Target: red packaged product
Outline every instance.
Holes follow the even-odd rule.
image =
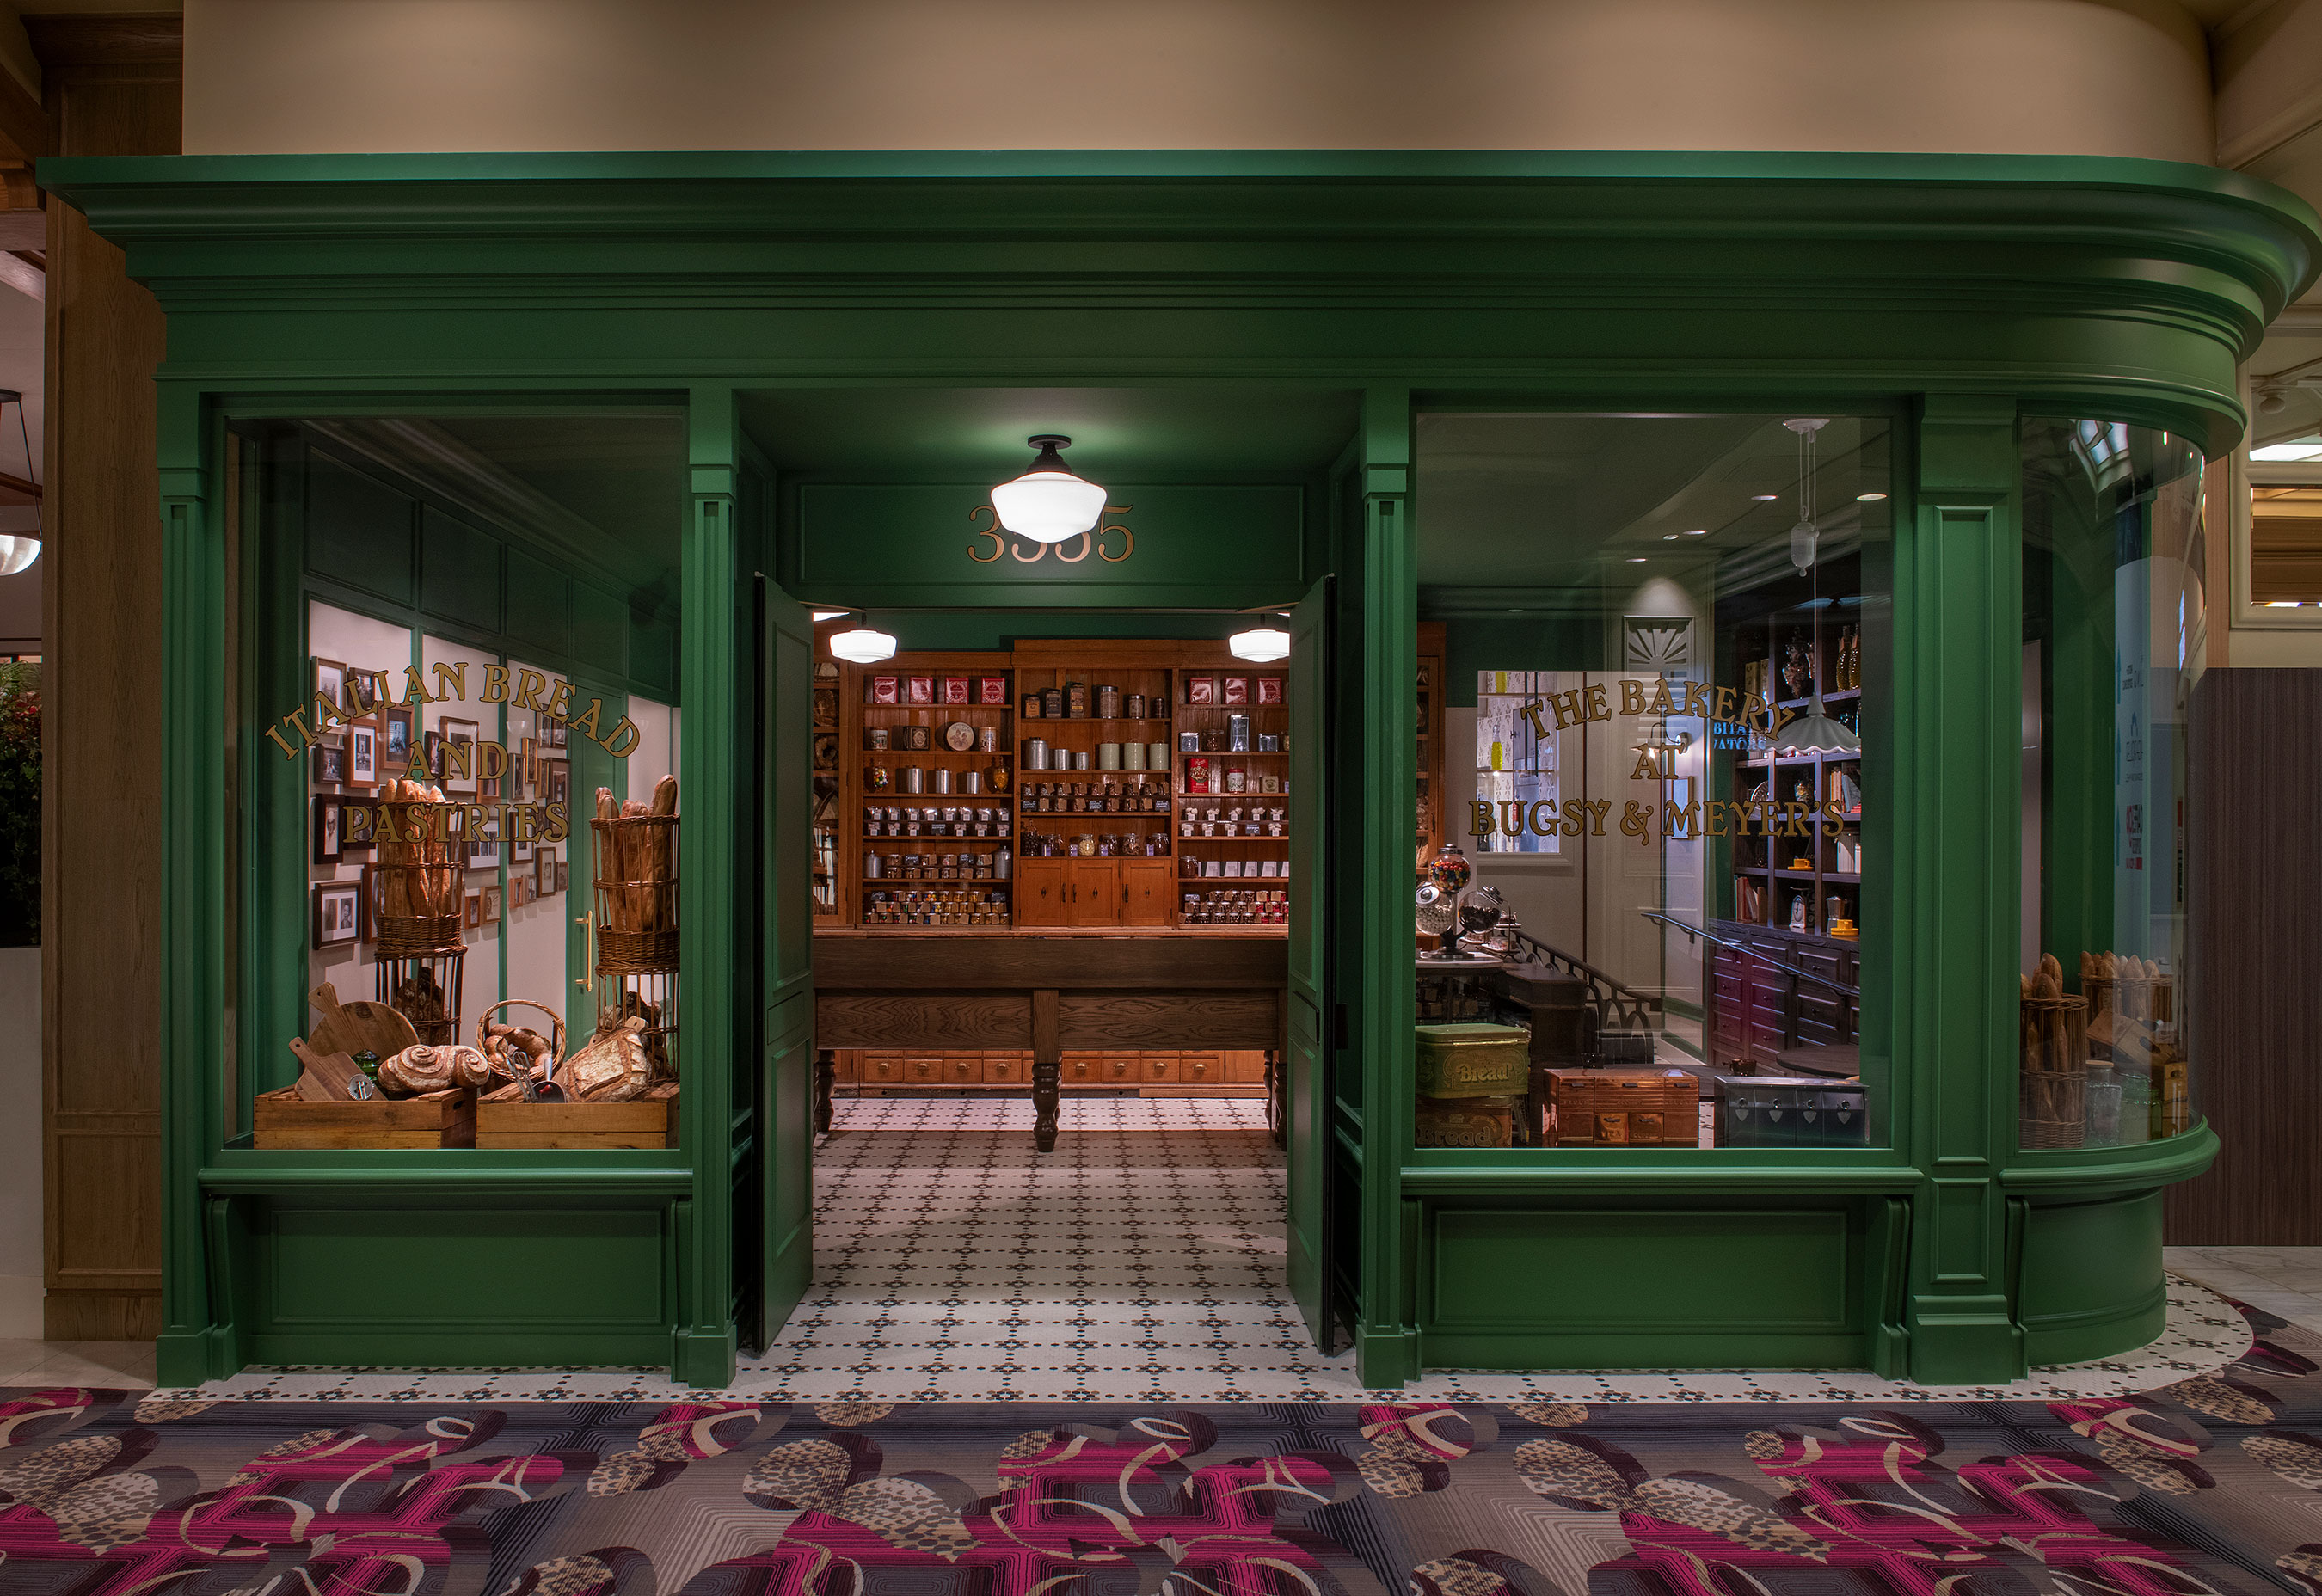
[[[912,676],[906,679],[906,703],[912,705],[930,705],[934,703],[934,679],[930,676]]]
[[[978,694],[976,702],[981,705],[1003,706],[1009,702],[1005,678],[997,676],[986,676],[978,679]]]
[[[1239,677],[1224,678],[1221,683],[1221,703],[1230,706],[1241,706],[1248,703],[1248,679]]]
[[[969,679],[964,676],[947,676],[942,679],[942,703],[947,706],[966,706],[969,701]]]
[[[900,702],[900,678],[893,676],[877,676],[870,679],[870,702],[878,705],[893,705]]]
[[[1186,780],[1186,791],[1190,794],[1206,794],[1210,791],[1209,780],[1210,762],[1207,759],[1196,757],[1185,761]]]
[[[1185,702],[1191,706],[1211,706],[1217,702],[1217,679],[1200,677],[1188,677],[1185,683]]]
[[[1284,701],[1283,693],[1284,682],[1281,677],[1257,678],[1257,702],[1261,705],[1279,705]]]

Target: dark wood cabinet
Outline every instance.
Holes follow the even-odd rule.
[[[1857,1042],[1859,1020],[1859,956],[1853,942],[1728,921],[1714,921],[1708,927],[1712,934],[1742,945],[1712,949],[1707,1034],[1713,1062],[1721,1069],[1737,1065],[1742,1072],[1776,1070],[1779,1053],[1800,1047],[1851,1045]]]
[[[1015,869],[1014,897],[1016,926],[1026,928],[1060,928],[1073,926],[1071,892],[1074,868],[1081,862],[1059,858],[1028,858],[1019,861]]]

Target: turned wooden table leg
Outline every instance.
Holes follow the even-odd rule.
[[[1047,1153],[1055,1149],[1059,1125],[1061,1071],[1061,1050],[1058,1024],[1058,993],[1053,990],[1036,990],[1031,993],[1032,1094],[1036,1113],[1035,1134],[1037,1152]]]
[[[831,1131],[834,1113],[834,1090],[836,1076],[835,1051],[828,1049],[818,1050],[815,1072],[814,1124],[817,1134],[827,1134]]]
[[[1265,1064],[1269,1126],[1274,1145],[1278,1148],[1286,1147],[1287,1131],[1287,1111],[1286,1067],[1279,1049],[1267,1049],[1265,1055]]]

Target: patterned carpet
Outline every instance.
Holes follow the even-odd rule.
[[[745,1400],[460,1403],[256,1401],[71,1389],[0,1392],[0,1591],[9,1596],[2252,1596],[2272,1589],[2322,1596],[2322,1337],[2248,1309],[2257,1339],[2233,1366],[2132,1398],[1911,1404],[1565,1403],[1230,1404],[1196,1407]]]

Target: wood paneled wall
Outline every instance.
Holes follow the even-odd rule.
[[[2314,817],[2322,798],[2322,670],[2242,669],[2208,670],[2196,692],[2191,748],[2190,1016],[2197,1101],[2223,1144],[2212,1172],[2169,1190],[2165,1209],[2166,1241],[2177,1245],[2322,1245],[2322,1035],[2312,996],[2322,944],[2322,835]]]
[[[151,295],[126,278],[121,251],[96,237],[78,213],[58,202],[50,205],[48,263],[44,723],[44,1098],[46,1333],[52,1339],[150,1338],[160,1330],[159,848],[160,546],[152,373],[164,351],[164,320]],[[60,154],[174,154],[179,150],[181,41],[176,18],[55,17],[27,22],[43,67],[46,105]]]

